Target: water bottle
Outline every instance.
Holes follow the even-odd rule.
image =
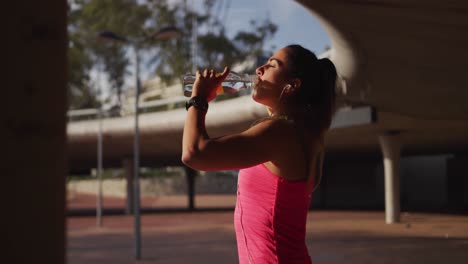
[[[230,72],[225,79],[217,89],[215,94],[233,93],[237,92],[242,89],[246,89],[251,88],[253,83],[256,78],[256,75],[238,74],[234,72]],[[183,76],[184,96],[191,97],[192,92],[192,88],[196,78],[196,75],[191,73]]]

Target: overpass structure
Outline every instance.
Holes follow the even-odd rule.
[[[340,108],[335,116],[331,130],[326,137],[327,153],[334,154],[380,152],[379,136],[398,133],[398,137],[405,154],[415,154],[464,153],[468,147],[468,120],[435,120],[425,119],[389,112],[380,111],[376,108],[360,105]],[[141,157],[143,166],[155,167],[180,165],[182,135],[186,112],[182,107],[174,110],[142,114],[140,116]],[[256,103],[248,96],[242,96],[233,99],[212,103],[207,116],[207,128],[210,136],[214,137],[239,132],[247,128],[255,121],[267,115],[264,107]],[[119,167],[124,159],[133,157],[133,147],[134,121],[133,116],[107,118],[102,120],[104,167]],[[68,131],[69,167],[72,171],[96,167],[96,149],[99,130],[99,119],[82,121],[68,122]]]
[[[356,156],[374,154],[383,154],[385,169],[387,202],[386,207],[389,212],[387,223],[399,222],[399,189],[400,153],[409,154],[464,153],[468,148],[468,122],[464,120],[429,120],[411,117],[388,112],[379,111],[372,107],[356,106],[354,107],[342,107],[335,116],[331,129],[326,138],[327,156]],[[182,135],[186,111],[182,108],[170,111],[141,114],[140,119],[140,164],[147,167],[180,166]],[[255,121],[267,115],[264,107],[256,103],[248,95],[236,98],[211,104],[207,117],[207,126],[210,136],[214,137],[242,131]],[[104,158],[103,163],[105,167],[125,167],[129,187],[132,177],[132,167],[134,120],[133,116],[104,119],[102,125]],[[68,130],[69,168],[77,170],[96,168],[97,142],[99,131],[99,120],[69,122]],[[187,171],[189,190],[189,207],[194,209],[194,175]],[[127,211],[131,211],[132,199],[128,198],[127,203]],[[342,171],[337,174],[349,174]],[[127,188],[129,198],[131,190]],[[328,172],[326,168],[325,172],[326,178]],[[338,166],[333,163],[329,166]]]

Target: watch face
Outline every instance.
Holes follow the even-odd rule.
[[[195,108],[200,110],[207,111],[208,107],[208,103],[207,103],[206,99],[199,97],[193,97],[187,102],[186,107],[187,110],[193,105]]]

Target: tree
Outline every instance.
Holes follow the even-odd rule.
[[[268,19],[261,22],[252,21],[253,31],[241,31],[231,40],[225,33],[225,27],[220,18],[212,15],[212,8],[215,4],[215,0],[205,0],[204,14],[190,10],[184,2],[170,6],[166,0],[153,1],[121,0],[69,0],[71,8],[69,14],[69,22],[70,50],[69,54],[70,80],[70,86],[81,93],[71,93],[71,108],[86,106],[97,105],[92,99],[93,83],[90,79],[90,70],[98,68],[103,69],[107,75],[110,86],[120,98],[123,89],[125,77],[129,74],[127,70],[132,62],[127,58],[131,55],[127,45],[115,42],[105,42],[97,40],[96,35],[103,30],[108,30],[130,39],[144,39],[164,26],[174,25],[181,31],[180,38],[162,42],[146,41],[137,46],[141,53],[142,60],[147,69],[154,69],[155,74],[168,84],[177,77],[191,71],[191,51],[192,35],[195,21],[198,28],[209,29],[198,33],[198,63],[195,67],[207,67],[219,69],[244,60],[248,55],[260,55],[265,52],[263,43],[275,34],[277,27]],[[75,98],[78,94],[81,98]]]
[[[174,76],[179,76],[192,70],[191,59],[191,46],[194,27],[193,22],[196,21],[197,29],[202,28],[206,29],[203,33],[197,32],[198,51],[197,52],[198,56],[196,68],[214,68],[219,70],[223,68],[245,60],[249,56],[265,55],[265,53],[272,53],[264,49],[264,43],[269,39],[273,37],[278,27],[267,18],[259,22],[254,20],[251,22],[253,30],[238,32],[233,39],[227,38],[225,26],[221,18],[212,14],[213,8],[218,1],[212,0],[204,0],[204,13],[197,13],[189,9],[182,3],[175,6],[171,13],[177,18],[172,20],[182,32],[180,39],[167,43],[162,43],[157,61],[155,74],[167,82],[174,80]],[[160,20],[156,16],[153,20],[163,23],[168,21]],[[167,5],[161,4],[164,0],[158,3],[168,9]]]
[[[69,28],[68,26],[69,36],[68,63],[68,100],[71,109],[89,108],[93,108],[97,106],[96,93],[91,81],[90,72],[93,66],[93,61],[87,49],[87,44],[78,28],[76,24],[78,20],[76,13],[70,9],[68,10],[69,18]]]
[[[242,51],[244,56],[251,54],[258,55],[264,55],[264,45],[267,40],[272,38],[278,29],[277,25],[273,24],[269,19],[264,19],[259,25],[258,21],[252,20],[249,22],[254,30],[250,32],[248,31],[242,31],[238,32],[234,38],[234,42],[238,48]]]
[[[82,38],[86,40],[87,45],[86,49],[89,55],[93,60],[94,67],[98,65],[107,73],[109,85],[115,92],[120,103],[120,100],[125,78],[128,73],[126,69],[129,64],[127,53],[128,47],[117,42],[105,41],[97,39],[98,32],[105,30],[116,32],[129,38],[133,38],[138,37],[144,34],[145,27],[142,27],[147,21],[151,14],[146,5],[141,5],[135,0],[101,0],[97,1],[89,0],[74,1],[75,7],[73,16],[77,20],[73,20],[75,31],[81,33]]]

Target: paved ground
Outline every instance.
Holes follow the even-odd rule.
[[[349,264],[422,263],[427,264],[438,263],[468,264],[468,216],[402,213],[402,223],[394,225],[385,225],[383,212],[311,211],[308,216],[307,235],[307,242],[314,264],[326,264],[345,263]],[[165,263],[169,264],[188,263],[237,263],[237,255],[235,237],[233,227],[233,211],[206,212],[181,212],[142,214],[142,260],[134,261],[133,228],[133,220],[131,216],[120,215],[104,216],[103,227],[97,228],[95,216],[68,217],[68,240],[67,251],[69,264],[142,263]],[[78,204],[78,200],[82,201],[81,206],[96,204],[92,197],[87,196],[69,201],[69,206],[76,209]],[[165,207],[161,199],[148,199],[142,203]],[[172,203],[185,205],[186,197],[167,198]],[[203,196],[196,199],[200,203],[210,204],[217,198],[208,196],[207,201]],[[218,200],[230,204],[233,198],[220,196]],[[124,203],[115,198],[116,205]],[[110,198],[106,198],[110,206]]]

